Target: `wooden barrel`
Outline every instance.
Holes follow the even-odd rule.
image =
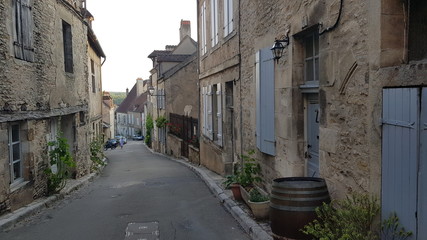
[[[315,211],[317,207],[321,206],[323,202],[330,203],[330,198],[326,183],[324,179],[311,177],[289,177],[287,178],[280,178],[273,180],[270,204],[270,212],[271,228],[275,239],[282,239],[282,237],[297,239],[309,239],[311,238],[300,231],[305,225],[314,220],[316,216]]]

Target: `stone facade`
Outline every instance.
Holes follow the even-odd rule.
[[[427,4],[415,1],[380,0],[374,1],[326,1],[322,0],[284,1],[270,0],[234,1],[238,10],[239,22],[235,22],[239,39],[233,46],[232,39],[220,39],[217,46],[211,46],[212,21],[211,0],[199,0],[198,4],[199,20],[201,107],[201,113],[206,103],[203,99],[205,86],[223,82],[226,78],[235,80],[234,87],[233,141],[223,147],[213,142],[208,130],[201,138],[200,160],[203,165],[222,174],[226,173],[226,146],[232,146],[232,152],[243,154],[256,149],[254,157],[261,163],[265,189],[270,190],[273,179],[280,177],[307,176],[318,176],[326,179],[332,198],[341,198],[353,192],[366,193],[380,197],[392,184],[383,173],[390,170],[382,168],[389,160],[384,157],[383,151],[392,151],[384,146],[384,125],[405,126],[401,121],[387,123],[383,118],[385,104],[394,104],[398,107],[408,101],[401,96],[391,103],[382,94],[389,89],[403,90],[411,88],[420,92],[416,97],[420,99],[427,83],[427,56],[425,15]],[[415,158],[415,169],[411,176],[418,176],[418,185],[423,181],[426,153],[417,143],[411,142],[415,150],[407,153]],[[286,40],[282,42],[286,49],[280,59],[274,59],[270,49],[276,40]],[[418,104],[409,106],[419,111],[418,115],[425,116],[425,103],[418,99]],[[427,196],[421,189],[409,198],[421,201]],[[404,174],[402,170],[410,167],[402,154],[402,169],[396,168],[395,174]],[[415,135],[426,139],[422,123],[413,129],[421,129]],[[230,63],[235,55],[240,57],[235,71]],[[216,120],[209,114],[201,122]],[[230,132],[223,128],[223,139],[227,138]],[[414,214],[401,211],[400,215],[410,215],[413,219]],[[419,120],[407,123],[410,129]],[[223,11],[219,0],[219,20]],[[402,189],[397,189],[396,196],[401,196]],[[236,153],[232,162],[239,162]],[[206,47],[202,39],[208,39]],[[395,146],[404,146],[403,141]],[[381,199],[382,203],[386,203],[388,199]],[[208,90],[208,96],[215,93]],[[224,116],[222,124],[227,122]],[[415,181],[411,186],[418,186]]]
[[[198,35],[199,49],[200,113],[200,163],[206,166],[216,172],[224,175],[232,172],[233,163],[239,161],[240,143],[239,129],[240,123],[239,104],[240,94],[238,90],[240,75],[240,20],[239,1],[217,1],[218,5],[213,9],[211,0],[198,0]],[[214,16],[218,24],[214,29],[212,26],[212,20]]]
[[[75,178],[89,173],[89,163],[88,134],[90,129],[88,125],[88,60],[87,25],[81,12],[81,0],[76,8],[65,1],[49,0],[51,1],[29,1],[31,8],[26,7],[26,1],[21,1],[23,12],[22,17],[30,24],[21,26],[18,32],[14,22],[15,17],[14,5],[16,1],[0,1],[0,8],[0,78],[0,150],[0,214],[23,206],[42,196],[46,193],[46,178],[44,174],[44,168],[49,167],[47,142],[53,140],[60,130],[68,141],[73,156],[77,163],[74,173]],[[23,35],[24,43],[16,38],[16,32]],[[66,34],[68,43],[62,39]],[[65,69],[66,61],[69,68]],[[65,51],[69,54],[65,57]],[[63,44],[67,46],[66,51]]]

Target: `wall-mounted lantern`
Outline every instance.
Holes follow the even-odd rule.
[[[286,36],[285,35],[284,39],[276,39],[274,44],[271,49],[273,56],[273,57],[276,61],[276,64],[283,55],[283,52],[285,48],[289,45],[289,41],[288,32],[290,31],[287,31]]]

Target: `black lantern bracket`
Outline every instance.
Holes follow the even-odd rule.
[[[277,64],[279,60],[283,55],[283,52],[286,47],[288,46],[290,41],[289,36],[289,30],[287,30],[285,35],[283,39],[276,39],[271,49],[273,56],[273,57],[276,61]]]

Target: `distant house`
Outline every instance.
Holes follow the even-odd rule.
[[[116,110],[116,135],[120,135],[128,137],[133,137],[131,136],[142,134],[143,130],[142,124],[145,120],[144,109],[145,111],[144,105],[146,101],[147,81],[140,78],[138,78],[135,85],[133,87],[127,94],[123,101]]]
[[[115,134],[115,122],[114,120],[115,116],[114,112],[116,107],[114,103],[112,98],[108,92],[104,92],[103,95],[102,114],[102,118],[103,132],[104,140],[114,138]]]

